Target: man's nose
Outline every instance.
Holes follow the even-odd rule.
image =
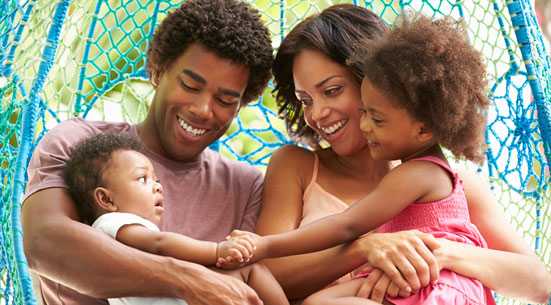
[[[206,94],[202,94],[196,97],[196,99],[190,108],[190,112],[196,116],[196,117],[204,120],[208,120],[212,118],[213,116],[213,111],[212,107],[214,102],[212,97],[210,95]]]

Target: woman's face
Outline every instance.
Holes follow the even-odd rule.
[[[344,156],[351,155],[365,148],[367,143],[359,127],[360,122],[361,94],[360,85],[347,67],[336,63],[319,51],[306,49],[296,56],[293,65],[293,74],[296,98],[302,103],[306,123],[331,145],[332,149],[339,155]]]

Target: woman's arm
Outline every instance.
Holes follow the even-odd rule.
[[[22,218],[25,253],[31,268],[39,274],[90,296],[98,298],[105,298],[131,296],[162,296],[184,298],[190,305],[207,304],[260,304],[258,297],[247,285],[233,278],[218,274],[202,266],[166,257],[154,255],[128,247],[99,232],[91,227],[78,222],[74,205],[67,191],[62,188],[49,188],[35,193],[25,200],[22,209]]]
[[[488,184],[473,173],[462,172],[461,177],[464,182],[465,191],[469,205],[471,220],[478,228],[488,243],[490,250],[447,241],[443,242],[441,248],[435,250],[435,254],[446,268],[463,275],[478,279],[486,286],[499,293],[512,297],[525,299],[537,303],[546,303],[551,292],[551,274],[547,271],[545,266],[507,221],[503,212],[490,191]]]

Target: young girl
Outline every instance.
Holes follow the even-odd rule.
[[[476,227],[471,223],[461,182],[446,160],[441,147],[449,149],[455,156],[478,162],[483,160],[485,113],[489,103],[485,95],[485,70],[480,54],[470,46],[465,35],[459,30],[454,21],[447,19],[434,22],[424,16],[404,21],[381,38],[362,45],[357,57],[363,62],[365,77],[362,84],[361,128],[368,142],[372,158],[382,160],[401,160],[402,164],[390,171],[370,194],[343,212],[287,233],[259,237],[243,232],[233,232],[233,238],[255,238],[254,260],[265,258],[293,255],[316,251],[350,241],[375,229],[386,232],[415,229],[448,239],[486,248],[486,243]],[[386,302],[397,304],[485,304],[494,302],[480,282],[443,269],[437,281],[406,298],[387,298]],[[304,304],[374,304],[368,299],[356,297],[364,280],[359,278],[323,290],[309,297]]]
[[[93,136],[77,144],[65,168],[64,175],[71,194],[77,204],[77,210],[82,220],[115,239],[131,247],[155,254],[168,256],[213,267],[220,256],[228,260],[227,269],[234,269],[240,266],[242,262],[249,258],[252,247],[249,241],[245,240],[214,242],[196,240],[186,236],[170,232],[160,232],[159,227],[163,210],[163,196],[162,187],[155,174],[152,164],[148,158],[140,152],[142,148],[140,143],[132,137],[122,134],[105,133]],[[253,265],[233,271],[219,271],[242,280],[254,289],[265,304],[289,305],[283,291],[268,269],[259,265]],[[184,300],[168,298],[151,298],[129,297],[108,300],[111,305],[117,304],[134,305],[148,304],[163,305],[185,305]]]

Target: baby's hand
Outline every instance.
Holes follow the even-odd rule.
[[[241,241],[236,241],[230,239],[230,240],[219,242],[217,246],[217,261],[216,266],[220,268],[227,269],[233,269],[237,268],[241,266],[248,261],[252,255],[252,246],[248,243]]]

